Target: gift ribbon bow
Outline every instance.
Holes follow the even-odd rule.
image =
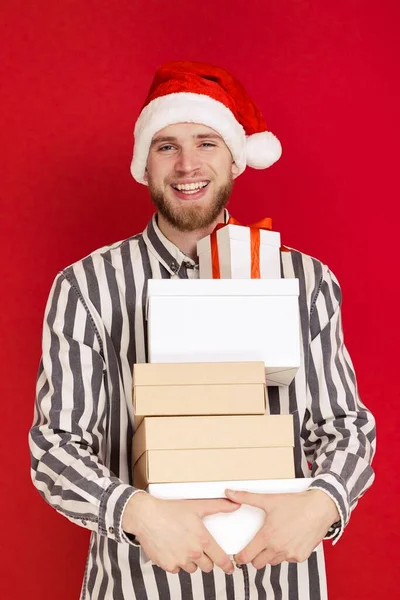
[[[266,217],[255,223],[248,226],[250,230],[251,264],[251,278],[259,279],[261,277],[260,272],[260,230],[272,230],[272,218]],[[233,217],[230,217],[227,223],[219,223],[212,232],[210,237],[211,247],[212,271],[212,275],[214,279],[220,279],[220,270],[217,237],[217,231],[225,226],[233,224],[234,225],[243,225]],[[289,251],[286,247],[281,247],[281,251]]]

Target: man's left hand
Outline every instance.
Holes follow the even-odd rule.
[[[301,562],[307,559],[326,535],[331,525],[340,519],[336,505],[330,497],[321,490],[315,489],[293,494],[265,494],[226,490],[227,498],[239,504],[247,504],[264,510],[266,514],[265,520],[262,527],[253,539],[235,558],[236,564],[246,564],[251,562],[256,569],[260,569],[267,564],[276,565],[284,561],[293,562]]]

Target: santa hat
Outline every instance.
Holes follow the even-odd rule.
[[[197,62],[169,62],[157,70],[147,98],[136,123],[134,132],[135,140],[131,171],[134,178],[140,183],[147,184],[144,178],[148,155],[152,139],[157,132],[169,125],[179,123],[196,123],[206,125],[219,133],[230,150],[240,174],[244,171],[247,165],[257,169],[268,168],[280,158],[282,150],[279,140],[267,129],[264,119],[240,82],[224,69]]]

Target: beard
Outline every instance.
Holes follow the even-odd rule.
[[[203,206],[201,201],[196,205],[185,204],[183,203],[179,206],[174,206],[154,184],[149,174],[148,181],[149,191],[153,202],[158,211],[170,225],[182,232],[191,232],[208,228],[214,223],[227,204],[232,191],[233,183],[232,174],[224,185],[222,185],[217,189],[211,202]]]

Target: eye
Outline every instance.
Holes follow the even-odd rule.
[[[158,148],[158,151],[161,152],[169,151],[169,150],[173,149],[173,146],[169,144],[167,144]]]
[[[211,142],[203,142],[201,145],[204,147],[214,147],[217,145]]]

